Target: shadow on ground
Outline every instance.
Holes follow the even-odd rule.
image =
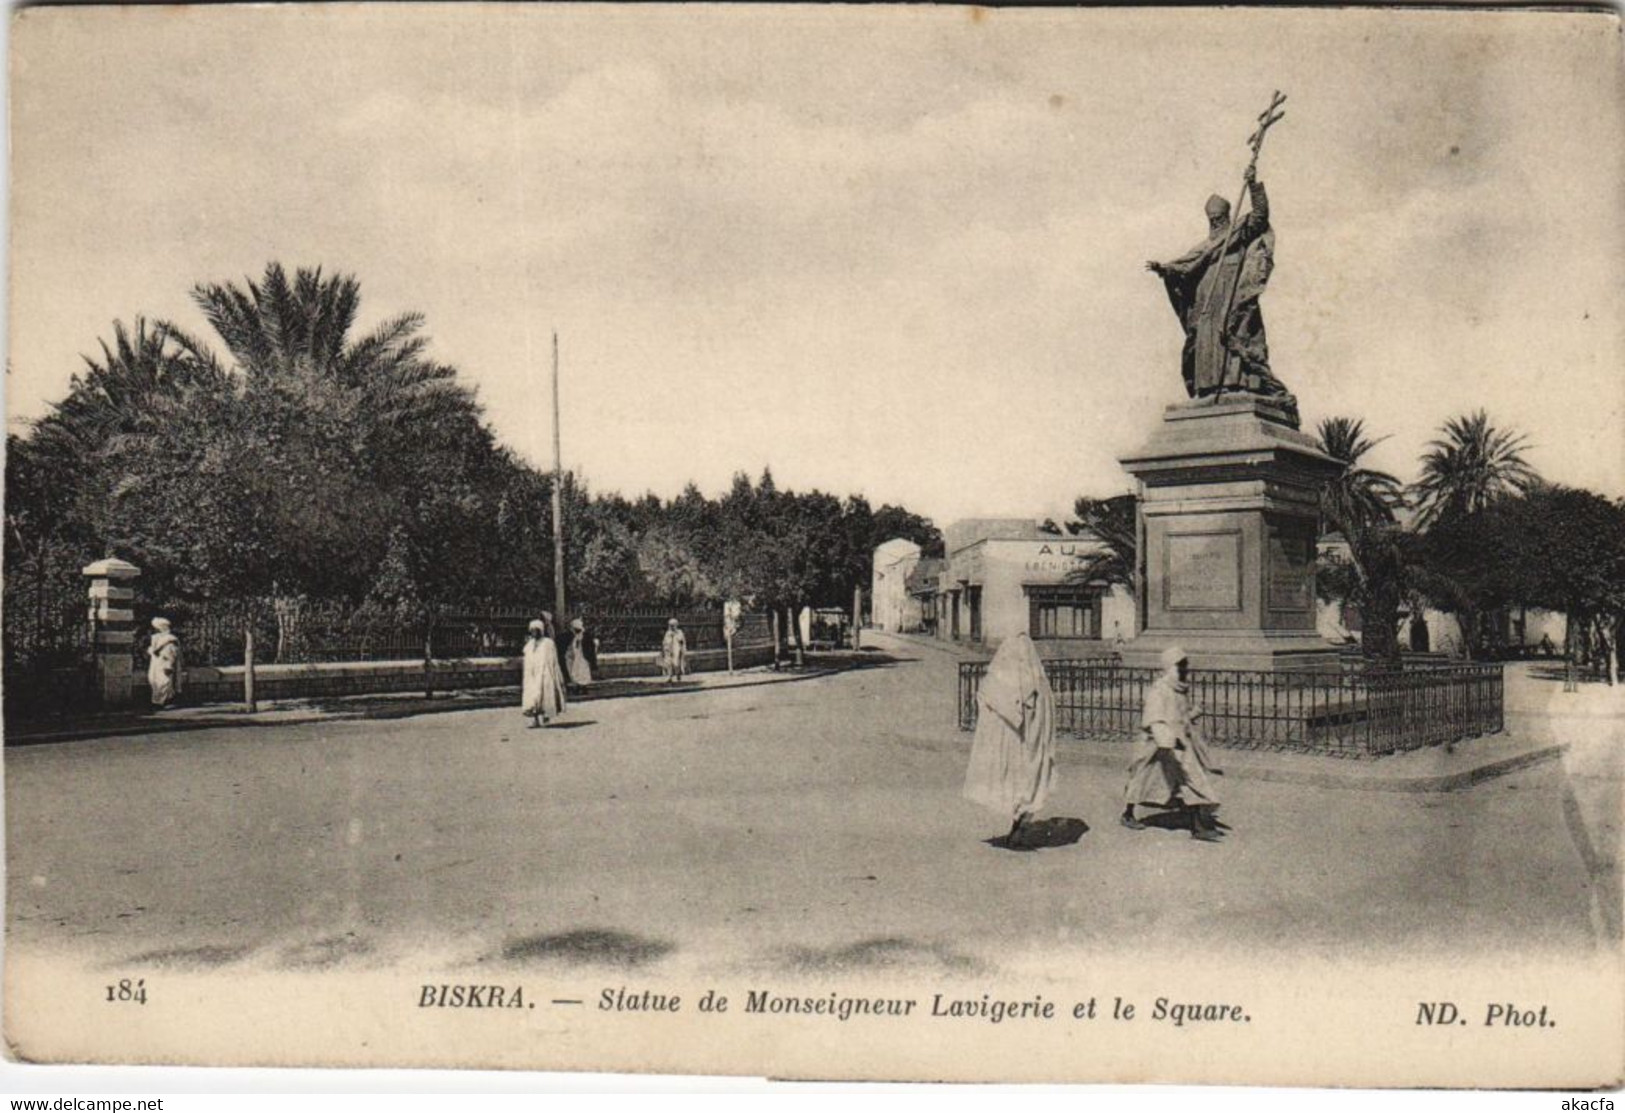
[[[213,969],[240,961],[250,953],[253,948],[246,946],[204,945],[184,948],[173,948],[144,952],[125,959],[118,965],[153,966],[184,970],[198,970]]]
[[[1176,808],[1160,811],[1149,812],[1142,806],[1136,808],[1136,818],[1147,828],[1194,833],[1194,814],[1190,809]],[[1221,831],[1230,831],[1230,826],[1216,817],[1213,822],[1214,827]]]
[[[1561,661],[1531,665],[1526,672],[1530,679],[1544,681],[1561,682],[1567,679],[1567,666]],[[1606,675],[1577,667],[1574,679],[1581,685],[1596,685],[1601,686],[1606,684]]]
[[[879,668],[887,668],[897,664],[916,662],[918,658],[895,655],[877,648],[866,648],[855,651],[843,650],[808,652],[805,658],[806,664],[800,668],[807,671],[848,670]],[[789,666],[783,671],[796,671],[796,666]]]
[[[567,932],[514,938],[504,944],[499,955],[501,961],[515,963],[552,963],[632,968],[647,966],[669,955],[676,947],[670,942],[610,929],[579,929]]]
[[[1076,844],[1090,828],[1083,820],[1073,817],[1053,817],[1030,822],[1012,839],[1009,834],[985,840],[986,845],[999,849],[1026,852],[1072,845]]]
[[[183,714],[133,711],[42,716],[6,716],[5,743],[8,747],[133,734],[155,734],[228,728],[287,726],[275,718],[250,718],[238,705],[223,703],[215,705],[180,705]],[[314,697],[280,704],[268,701],[261,709],[350,720],[391,720],[462,711],[511,708],[518,714],[519,687],[509,687],[441,692],[432,696],[400,692],[355,696]],[[572,705],[603,699],[640,698],[697,692],[731,686],[725,683],[704,684],[691,680],[668,684],[644,680],[606,680],[569,697]],[[810,654],[804,666],[783,665],[774,675],[788,678],[883,667],[912,660],[868,650],[859,653],[843,652]]]
[[[282,966],[289,969],[304,970],[320,970],[332,968],[352,960],[373,954],[374,948],[370,942],[348,933],[288,947],[281,953],[280,960]]]
[[[824,948],[794,948],[786,953],[786,963],[798,971],[823,974],[872,972],[878,970],[915,970],[926,969],[965,972],[974,969],[976,965],[972,959],[941,944],[930,944],[900,937],[877,937],[849,944]]]

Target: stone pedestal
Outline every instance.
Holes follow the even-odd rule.
[[[1313,438],[1297,430],[1294,413],[1263,398],[1242,395],[1171,405],[1147,445],[1119,461],[1140,482],[1141,632],[1122,652],[1127,665],[1155,665],[1162,650],[1175,644],[1189,651],[1193,668],[1276,670],[1337,667],[1337,648],[1317,635],[1313,564],[1317,548],[1319,491],[1343,466],[1319,451]]]
[[[103,705],[118,706],[130,703],[133,695],[134,591],[130,585],[141,573],[137,566],[116,558],[108,558],[88,565],[81,571],[89,580],[89,616],[93,624],[95,665],[97,674],[96,690]]]

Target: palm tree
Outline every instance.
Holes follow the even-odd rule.
[[[215,366],[191,358],[174,327],[164,322],[150,323],[138,316],[132,329],[115,320],[113,344],[100,340],[101,360],[84,355],[85,371],[73,377],[67,397],[55,404],[49,414],[33,424],[32,441],[34,450],[69,467],[161,426],[171,415],[189,405],[199,390],[217,393],[230,388]]]
[[[1360,533],[1370,526],[1393,524],[1396,509],[1404,504],[1403,485],[1392,474],[1360,466],[1361,458],[1385,439],[1370,440],[1365,435],[1363,420],[1345,417],[1332,417],[1323,420],[1318,427],[1319,445],[1322,452],[1344,464],[1344,473],[1321,490],[1321,511],[1324,524],[1341,532],[1352,545]]]
[[[1455,614],[1469,652],[1476,654],[1482,647],[1485,631],[1483,619],[1497,603],[1493,592],[1485,594],[1479,555],[1486,542],[1480,531],[1488,527],[1482,519],[1485,511],[1512,495],[1536,489],[1542,481],[1523,456],[1526,440],[1514,431],[1494,428],[1483,409],[1448,421],[1422,458],[1421,479],[1411,488],[1419,513],[1415,525],[1425,531],[1425,575],[1414,580],[1437,604]]]
[[[321,269],[298,269],[291,283],[282,265],[271,262],[259,284],[245,278],[243,288],[232,284],[200,284],[193,289],[193,298],[238,365],[248,388],[312,392],[347,414],[368,414],[367,422],[389,427],[417,424],[421,428],[438,418],[475,412],[470,391],[456,382],[455,369],[424,358],[428,339],[420,334],[423,316],[413,312],[390,319],[359,340],[349,338],[360,306],[359,283],[350,275],[323,277]],[[200,340],[175,331],[177,339],[198,362],[217,366],[215,355]]]
[[[1501,498],[1532,489],[1540,483],[1539,476],[1521,455],[1527,447],[1526,439],[1514,431],[1495,429],[1482,409],[1470,415],[1450,419],[1442,429],[1443,438],[1431,441],[1422,459],[1421,479],[1411,489],[1419,512],[1417,524],[1426,528],[1444,519],[1475,513]]]
[[[72,380],[68,395],[33,425],[27,450],[58,489],[71,490],[88,483],[95,489],[84,498],[85,513],[98,546],[109,554],[129,544],[127,499],[138,493],[147,471],[134,463],[217,409],[217,404],[232,396],[233,384],[215,365],[192,358],[170,324],[137,318],[132,329],[116,320],[112,344],[100,340],[101,357],[84,356],[85,369]]]
[[[1389,473],[1361,466],[1360,460],[1385,438],[1367,439],[1361,418],[1335,417],[1324,419],[1318,427],[1320,451],[1344,464],[1344,471],[1321,490],[1322,527],[1336,529],[1347,543],[1354,580],[1354,597],[1361,611],[1361,647],[1366,656],[1396,662],[1400,654],[1397,632],[1404,563],[1400,556],[1395,510],[1404,504],[1402,483]]]
[[[422,316],[413,312],[389,319],[363,335],[354,335],[362,296],[356,278],[305,267],[291,273],[273,261],[256,282],[198,284],[191,296],[226,350],[218,357],[205,339],[177,332],[174,337],[195,364],[216,368],[227,364],[243,395],[243,423],[253,433],[256,466],[249,479],[264,492],[262,518],[276,543],[274,557],[280,583],[325,596],[365,595],[376,565],[353,557],[386,552],[396,526],[406,528],[407,542],[424,565],[452,569],[463,556],[467,521],[487,513],[480,492],[495,451],[471,390],[457,382],[455,370],[428,357]],[[359,499],[369,500],[368,514],[354,513]],[[430,593],[446,585],[424,582]]]
[[[1074,511],[1077,521],[1067,524],[1073,534],[1092,533],[1102,544],[1103,548],[1086,559],[1083,564],[1068,575],[1068,580],[1075,582],[1102,582],[1122,586],[1132,595],[1136,590],[1136,573],[1138,558],[1137,496],[1126,494],[1103,499],[1080,497],[1075,502]]]

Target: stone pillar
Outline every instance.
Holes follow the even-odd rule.
[[[132,652],[135,638],[132,583],[140,574],[140,568],[114,557],[88,564],[81,572],[90,579],[89,592],[90,615],[95,633],[94,653],[97,676],[96,690],[102,703],[111,706],[127,705],[132,701],[134,674]]]
[[[1194,668],[1267,669],[1336,667],[1336,647],[1317,635],[1313,563],[1317,554],[1319,490],[1341,471],[1342,464],[1320,452],[1314,439],[1298,430],[1294,415],[1264,398],[1239,394],[1216,402],[1206,399],[1167,407],[1161,426],[1145,447],[1119,461],[1141,483],[1140,530],[1144,567],[1141,604],[1145,627],[1123,652],[1126,664],[1154,666],[1162,649],[1178,643],[1190,654]]]

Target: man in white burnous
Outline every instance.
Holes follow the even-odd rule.
[[[977,723],[962,795],[1012,820],[1005,845],[1015,847],[1026,844],[1028,824],[1047,799],[1054,776],[1055,722],[1053,695],[1036,648],[1029,635],[1023,631],[1006,640],[997,651],[979,685]]]
[[[531,718],[531,728],[539,728],[552,717],[561,714],[567,706],[564,679],[550,625],[551,616],[544,613],[543,618],[530,622],[523,655],[522,692],[522,713]]]
[[[1189,696],[1189,660],[1184,650],[1172,646],[1161,653],[1162,674],[1148,688],[1124,799],[1123,826],[1141,831],[1146,825],[1134,816],[1136,805],[1167,809],[1183,809],[1190,813],[1192,834],[1197,841],[1214,842],[1222,839],[1213,815],[1220,804],[1210,776],[1223,772],[1213,764]]]
[[[686,637],[677,619],[674,617],[668,620],[668,627],[663,636],[659,660],[662,674],[667,683],[676,683],[683,680],[687,667],[687,650]]]
[[[156,616],[151,623],[154,632],[148,647],[149,660],[148,679],[152,706],[156,709],[166,708],[174,702],[180,691],[182,677],[179,639],[172,633],[170,619]]]

